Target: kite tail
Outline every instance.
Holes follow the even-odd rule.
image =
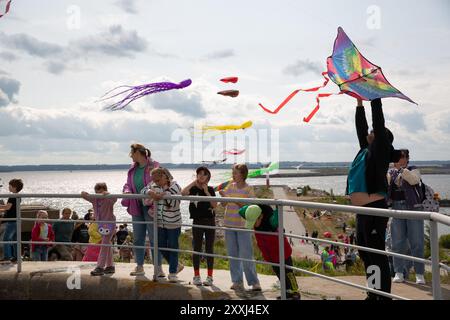
[[[5,10],[6,11],[2,14],[0,14],[0,18],[7,14],[9,12],[11,3],[11,0],[9,0],[6,5]]]
[[[272,114],[275,114],[289,102],[300,90],[295,90],[273,111],[270,110],[265,107],[260,103],[259,104],[260,107],[265,111]]]
[[[307,123],[311,120],[314,115],[316,114],[320,107],[320,98],[324,98],[328,97],[332,95],[338,95],[343,94],[340,92],[338,93],[322,93],[317,95],[316,98],[317,105],[316,106],[310,114],[305,118],[303,118],[303,121]]]
[[[328,83],[330,79],[326,76],[328,72],[322,72],[322,75],[325,79],[324,83],[320,86],[307,89],[298,89],[294,91],[273,111],[265,107],[260,103],[259,106],[265,111],[269,113],[274,114],[278,113],[297,93],[301,91],[306,92],[314,92],[319,90],[320,89],[325,87]]]
[[[133,101],[142,97],[146,95],[151,94],[158,92],[169,90],[168,88],[161,86],[148,85],[142,86],[131,87],[128,89],[118,93],[112,96],[104,98],[103,100],[111,99],[122,94],[128,93],[123,99],[106,108],[112,110],[117,110],[122,109],[129,105]]]

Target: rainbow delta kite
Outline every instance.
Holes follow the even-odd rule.
[[[324,98],[333,95],[346,94],[363,100],[370,101],[379,98],[393,97],[403,99],[415,104],[417,104],[394,87],[389,82],[384,75],[380,67],[372,63],[362,55],[341,27],[339,27],[337,37],[335,41],[332,55],[327,58],[327,72],[323,72],[322,75],[325,79],[324,83],[320,86],[308,89],[299,89],[294,91],[273,111],[264,107],[262,104],[259,104],[262,109],[268,113],[275,114],[282,108],[300,91],[309,92],[317,91],[327,85],[330,79],[340,87],[340,93],[319,93],[316,97],[317,104],[313,111],[302,121],[309,122],[319,109],[320,105],[320,98]]]

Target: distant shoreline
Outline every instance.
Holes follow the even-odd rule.
[[[312,162],[280,162],[280,171],[286,171],[288,170],[292,172],[283,172],[270,175],[276,178],[301,177],[330,176],[340,176],[347,175],[350,163],[344,162],[314,163]],[[131,164],[122,164],[112,165],[100,164],[98,165],[28,165],[0,166],[0,173],[15,172],[44,171],[90,171],[113,170],[128,170]],[[450,161],[417,161],[410,164],[418,166],[422,174],[437,174],[450,175]],[[162,163],[160,165],[169,169],[194,169],[204,164],[200,163],[196,164],[184,164]],[[210,169],[230,169],[232,164],[217,164],[219,165],[209,166]],[[261,163],[251,163],[247,164],[250,169],[261,168]],[[297,166],[299,171],[295,172]]]

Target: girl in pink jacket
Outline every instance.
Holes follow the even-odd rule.
[[[112,237],[115,233],[115,225],[116,218],[113,211],[113,205],[117,202],[117,198],[91,198],[88,193],[83,191],[81,194],[82,198],[92,203],[94,210],[95,221],[98,221],[98,231],[102,237],[101,244],[111,244]],[[115,269],[113,259],[113,247],[101,246],[99,255],[97,261],[97,267],[90,274],[94,276],[115,273]],[[96,194],[100,194],[107,195],[108,193],[106,183],[97,183],[94,188]],[[101,222],[103,221],[109,221],[107,222]]]

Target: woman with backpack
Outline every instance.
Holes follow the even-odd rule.
[[[387,209],[386,197],[388,190],[388,185],[386,175],[390,163],[398,161],[399,152],[395,150],[392,145],[394,137],[391,131],[385,127],[385,123],[381,99],[375,99],[371,101],[373,131],[369,131],[368,125],[362,100],[358,99],[355,116],[355,123],[360,149],[352,163],[348,174],[346,195],[349,195],[352,206]],[[385,237],[388,218],[361,214],[356,214],[356,241],[357,245],[381,250],[385,250]],[[372,274],[369,268],[378,267],[380,271],[380,289],[387,293],[391,293],[391,280],[388,259],[385,255],[359,250],[359,255],[364,263],[367,280]],[[391,299],[374,293],[368,292],[366,300],[378,300]]]
[[[389,170],[387,175],[389,186],[389,199],[392,204],[392,208],[398,210],[422,210],[421,206],[422,198],[420,185],[421,181],[420,171],[414,166],[408,166],[409,160],[409,150],[401,150],[401,157],[399,161],[394,163],[394,167]],[[424,220],[419,220],[392,218],[391,231],[392,251],[401,254],[407,254],[409,248],[411,255],[422,259],[424,255]],[[404,272],[408,261],[397,257],[393,257],[393,262],[395,274],[393,282],[404,282]],[[424,273],[424,263],[415,262],[413,263],[416,276],[416,284],[425,284]]]

